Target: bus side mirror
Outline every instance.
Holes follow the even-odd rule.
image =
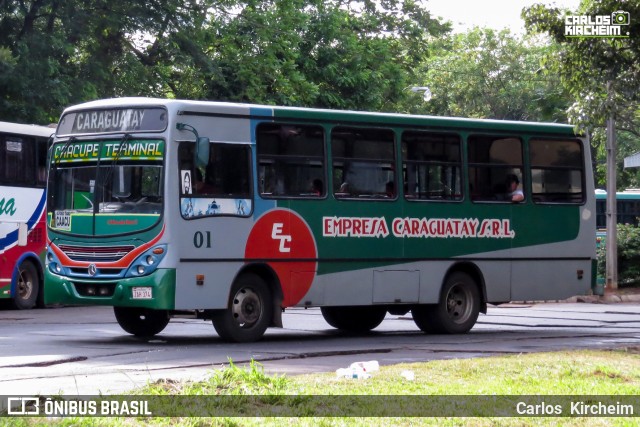
[[[27,244],[28,231],[28,227],[27,223],[19,223],[18,226],[18,246],[26,246]]]
[[[209,161],[210,142],[209,138],[205,137],[198,137],[196,142],[195,159],[195,163],[197,167],[206,167]]]

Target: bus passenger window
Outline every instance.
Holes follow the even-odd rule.
[[[566,140],[532,139],[529,143],[529,153],[531,165],[532,183],[532,196],[535,203],[581,203],[585,200],[584,189],[584,177],[582,145],[579,140]]]
[[[182,141],[178,150],[178,158],[182,216],[186,218],[211,216],[216,215],[231,215],[246,216],[250,215],[252,209],[251,204],[252,191],[251,180],[251,153],[249,144],[219,143],[211,142],[208,163],[204,168],[195,167],[194,158],[194,143],[190,141]]]
[[[333,172],[333,189],[335,198],[384,199],[395,198],[397,193],[395,185],[394,167],[395,163],[394,144],[394,133],[391,129],[357,128],[336,127],[332,132],[331,137]]]
[[[518,189],[524,191],[524,185],[522,143],[519,138],[511,137],[484,135],[472,135],[468,139],[469,184],[471,191],[471,197],[473,201],[492,201],[512,203],[512,189],[508,188],[507,182],[514,174],[519,184]]]
[[[324,143],[324,130],[318,126],[264,123],[257,126],[256,136],[258,163],[258,182],[260,195],[265,198],[290,197],[317,198],[325,197],[326,192],[322,184],[325,180]]]
[[[0,149],[2,161],[2,166],[0,170],[4,172],[0,178],[1,182],[7,183],[13,185],[33,185],[37,176],[35,168],[36,167],[35,152],[34,148],[35,140],[11,136],[7,136],[4,140],[0,139]]]
[[[460,147],[461,143],[459,135],[412,131],[403,132],[402,141],[403,171],[405,194],[405,198],[412,200],[462,200],[461,152]]]

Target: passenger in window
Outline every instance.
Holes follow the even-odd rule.
[[[343,182],[336,193],[336,195],[343,197],[344,197],[348,196],[350,192],[349,183],[345,181],[346,182]]]
[[[323,194],[323,181],[317,178],[312,181],[311,186],[311,190],[314,195],[318,196],[322,196]]]
[[[513,202],[520,202],[524,200],[524,194],[522,190],[518,188],[519,184],[519,178],[514,174],[509,174],[506,179],[506,183],[508,192],[507,194],[508,200],[511,200]]]
[[[204,180],[201,170],[196,167],[194,177],[195,177],[193,186],[195,194],[210,194],[214,193],[213,187]]]

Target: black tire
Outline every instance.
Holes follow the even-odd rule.
[[[229,304],[226,309],[218,310],[213,314],[212,321],[214,327],[219,336],[225,340],[235,342],[252,342],[260,339],[272,321],[274,307],[271,293],[266,283],[258,276],[252,273],[247,273],[238,277],[231,288]]]
[[[37,269],[31,261],[23,261],[18,268],[18,276],[16,286],[16,292],[12,299],[12,303],[15,308],[21,310],[34,308],[36,304],[41,287],[40,280]]]
[[[169,322],[170,319],[166,310],[157,310],[145,308],[129,307],[114,307],[114,313],[117,321],[123,330],[138,337],[151,337],[163,331]]]
[[[449,276],[443,287],[438,305],[420,305],[412,308],[412,315],[415,323],[423,332],[443,334],[458,334],[468,332],[476,323],[480,308],[480,294],[476,283],[467,273],[455,272]]]
[[[321,307],[321,312],[326,322],[333,327],[342,330],[350,332],[364,332],[369,331],[375,328],[382,322],[385,317],[387,312],[384,307],[372,306],[345,306],[343,307]]]

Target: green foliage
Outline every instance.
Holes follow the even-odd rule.
[[[229,19],[217,19],[211,23],[211,31],[218,35],[205,48],[208,60],[216,65],[219,74],[203,76],[205,98],[259,103],[329,108],[395,111],[395,106],[405,95],[402,90],[414,79],[413,73],[427,49],[427,36],[441,34],[449,28],[431,19],[427,12],[419,5],[409,1],[392,1],[376,4],[365,2],[361,8],[351,8],[338,1],[266,0],[246,3],[238,15]]]
[[[617,231],[618,273],[618,281],[620,286],[636,285],[640,280],[640,228],[627,224],[617,224]],[[604,244],[600,244],[597,252],[598,270],[598,276],[605,277],[606,273],[606,248]]]
[[[602,125],[612,109],[616,112],[622,128],[635,122],[640,94],[640,44],[637,36],[640,32],[640,2],[609,0],[583,0],[578,11],[567,11],[540,5],[536,5],[524,10],[523,17],[529,31],[546,33],[560,44],[562,50],[554,58],[549,60],[547,71],[559,74],[568,89],[577,100],[570,112],[571,117],[576,124],[587,129]],[[628,11],[633,18],[630,25],[624,29],[630,33],[630,38],[567,38],[564,34],[564,14],[596,16],[594,15],[608,15],[617,10]],[[608,82],[612,84],[612,92],[608,94],[606,88]]]
[[[624,168],[624,158],[632,155],[640,151],[640,138],[628,132],[618,132],[616,137],[617,141],[616,172],[617,189],[640,188],[640,168]],[[604,128],[596,128],[590,133],[591,143],[594,148],[593,155],[595,166],[594,170],[596,188],[606,189],[606,134]]]
[[[640,54],[640,2],[612,0],[583,0],[577,11],[569,11],[537,4],[524,10],[522,14],[529,32],[546,34],[559,45],[559,50],[546,58],[544,70],[546,75],[559,76],[564,86],[571,94],[573,102],[568,111],[569,120],[582,130],[590,133],[596,161],[596,185],[603,189],[605,185],[606,140],[604,131],[606,118],[615,115],[618,144],[617,163],[617,188],[637,187],[640,182],[640,175],[637,169],[623,170],[623,158],[640,150]],[[619,10],[629,12],[631,17],[630,24],[623,29],[631,34],[629,38],[567,38],[564,34],[564,18],[565,14],[578,15],[608,15]]]
[[[431,18],[425,7],[414,1],[355,2],[308,0],[205,0],[196,2],[185,0],[160,0],[152,2],[113,2],[101,0],[57,2],[49,0],[9,1],[0,2],[0,120],[46,123],[56,121],[62,109],[68,105],[98,98],[121,96],[153,96],[175,98],[205,99],[288,105],[394,111],[406,94],[402,90],[414,80],[414,71],[427,51],[427,39],[447,32],[450,28]]]
[[[248,415],[244,417],[205,417],[91,418],[7,418],[9,425],[102,426],[257,426],[306,425],[310,426],[431,425],[436,426],[483,425],[532,425],[567,426],[636,425],[634,418],[614,417],[499,417],[459,417],[460,408],[476,405],[479,413],[513,413],[514,406],[498,396],[509,396],[513,399],[534,395],[577,396],[624,396],[626,400],[636,396],[640,380],[640,360],[635,347],[610,351],[580,351],[524,354],[467,359],[435,360],[425,363],[402,364],[383,367],[368,380],[338,379],[334,373],[303,375],[288,378],[284,387],[277,395],[271,390],[256,388],[256,374],[236,372],[236,367],[228,376],[222,395],[212,396],[211,381],[184,384],[175,382],[171,395],[208,396],[212,398],[197,401],[205,406],[196,408],[197,413],[226,414]],[[433,401],[447,397],[448,417],[420,418],[411,414],[435,407]],[[134,393],[147,396],[165,394],[165,384],[154,384]],[[371,418],[339,417],[335,414],[360,413],[371,414]],[[407,414],[403,417],[372,417],[386,411]],[[400,375],[405,369],[415,373],[415,380],[407,381]],[[172,412],[185,412],[191,408],[172,405]],[[499,397],[482,402],[474,398],[478,395]],[[414,398],[424,396],[423,407],[416,407]],[[220,407],[211,407],[210,401],[226,403]],[[402,395],[407,395],[409,404],[402,405]],[[248,390],[252,392],[252,396],[244,393]]]
[[[425,103],[417,95],[408,111],[438,115],[536,121],[566,121],[565,111],[569,104],[569,97],[557,78],[540,74],[541,61],[548,55],[552,55],[558,48],[555,44],[544,44],[533,38],[521,38],[512,34],[508,30],[498,31],[476,28],[464,34],[457,34],[442,38],[433,44],[430,57],[422,63],[420,84],[430,88],[434,98]]]
[[[266,374],[262,365],[252,359],[247,368],[237,366],[230,358],[229,365],[221,369],[213,371],[211,375],[204,382],[189,382],[177,384],[170,381],[159,381],[138,390],[138,394],[147,395],[162,395],[178,393],[188,395],[278,395],[283,394],[285,389],[289,386],[289,379],[284,376]]]

